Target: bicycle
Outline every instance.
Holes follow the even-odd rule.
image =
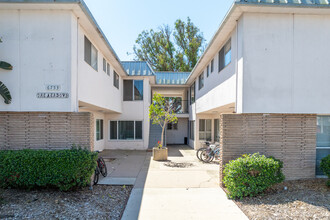
[[[97,165],[95,170],[93,182],[95,186],[98,183],[99,179],[99,178],[100,172],[104,178],[105,177],[107,176],[107,169],[106,164],[103,158],[101,157],[100,156],[97,160]]]
[[[220,150],[219,145],[210,145],[209,147],[201,152],[200,157],[203,162],[209,163],[213,161],[214,157],[220,157]]]
[[[196,151],[196,155],[199,160],[202,161],[201,157],[200,157],[203,151],[207,149],[210,145],[210,142],[207,141],[203,143],[203,147],[202,147]]]

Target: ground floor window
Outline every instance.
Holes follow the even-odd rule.
[[[212,137],[211,139],[211,131],[212,127],[211,123],[211,119],[199,119],[199,140],[211,141]]]
[[[219,142],[220,140],[220,136],[219,123],[219,119],[214,119],[214,140],[215,142]]]
[[[102,140],[103,138],[103,120],[101,119],[96,119],[96,140]]]
[[[178,123],[168,123],[167,126],[167,130],[178,130]]]
[[[324,175],[321,169],[320,170],[320,165],[322,158],[323,158],[330,154],[330,116],[318,116],[317,119],[317,130],[316,149],[316,175]]]
[[[110,121],[110,125],[109,123],[110,128],[109,130],[110,132],[109,137],[110,135],[110,140],[137,140],[142,139],[142,121]]]
[[[194,127],[195,121],[189,121],[189,136],[191,140],[194,140]]]

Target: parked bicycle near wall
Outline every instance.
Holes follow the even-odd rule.
[[[107,176],[107,169],[106,164],[103,158],[101,157],[99,157],[97,161],[97,164],[94,175],[94,179],[93,182],[95,186],[98,183],[99,179],[99,178],[100,172],[104,178],[105,177]]]
[[[196,153],[197,158],[202,161],[206,163],[208,163],[212,162],[215,157],[220,157],[220,149],[219,144],[210,144],[210,142],[205,142],[206,147],[203,147],[199,149]]]

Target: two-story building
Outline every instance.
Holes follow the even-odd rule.
[[[0,58],[13,65],[13,70],[0,70],[0,81],[6,85],[12,96],[11,104],[0,103],[0,149],[35,148],[63,148],[76,144],[96,150],[113,149],[132,149],[145,150],[154,146],[160,138],[160,127],[151,123],[148,117],[148,108],[154,93],[160,93],[167,97],[175,97],[181,99],[181,107],[177,113],[179,119],[177,124],[168,124],[166,131],[166,144],[187,144],[197,150],[204,141],[219,142],[222,148],[220,166],[244,153],[258,152],[281,159],[284,163],[284,172],[288,179],[309,178],[323,174],[319,169],[319,160],[330,153],[330,91],[326,88],[330,78],[330,64],[328,60],[330,52],[330,3],[325,0],[302,1],[276,0],[237,0],[233,4],[196,65],[190,73],[164,72],[155,72],[148,63],[139,61],[121,62],[85,4],[82,0],[64,0],[60,1],[42,0],[0,0],[0,38]]]

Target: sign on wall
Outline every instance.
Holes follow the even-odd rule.
[[[41,92],[37,93],[37,98],[69,98],[69,93],[57,92]]]

